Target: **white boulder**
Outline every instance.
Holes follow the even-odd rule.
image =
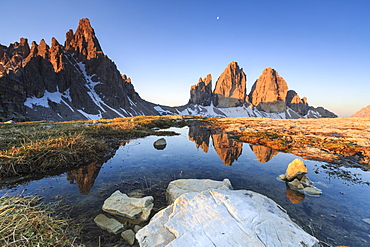
[[[315,238],[304,231],[289,218],[285,211],[276,203],[270,199],[260,194],[251,191],[243,190],[227,190],[209,189],[199,193],[195,192],[186,193],[177,198],[171,205],[157,213],[146,226],[137,232],[136,237],[141,247],[164,246],[251,246],[255,247],[264,246],[290,246],[294,247],[299,246],[319,246],[319,241]]]
[[[102,209],[106,212],[112,214],[121,216],[129,218],[129,219],[145,221],[147,220],[153,207],[153,200],[154,200],[152,196],[147,196],[143,198],[135,198],[129,197],[125,194],[117,190],[108,198],[104,202]]]
[[[225,179],[222,181],[217,181],[209,179],[179,179],[169,183],[166,193],[167,193],[167,199],[169,203],[173,203],[177,198],[183,194],[190,192],[200,192],[209,189],[229,190],[233,188],[229,179]]]

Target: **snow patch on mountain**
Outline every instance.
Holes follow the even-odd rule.
[[[55,103],[59,104],[62,102],[65,104],[72,110],[68,103],[63,99],[67,99],[71,101],[70,93],[69,89],[62,93],[60,92],[58,86],[56,92],[50,92],[46,90],[45,89],[44,96],[40,98],[34,97],[27,98],[25,102],[24,101],[24,105],[30,108],[33,108],[33,106],[42,106],[46,108],[50,108],[49,103],[49,101],[55,102]]]

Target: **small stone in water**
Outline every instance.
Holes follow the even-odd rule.
[[[121,233],[122,238],[126,240],[130,245],[133,245],[135,240],[135,235],[134,230],[133,232],[130,228],[129,230],[127,230]]]

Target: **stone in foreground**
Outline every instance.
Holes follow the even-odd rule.
[[[100,214],[94,218],[94,222],[102,229],[114,234],[116,234],[125,227],[124,226],[124,225],[118,221],[112,218],[109,218],[103,214]]]
[[[129,218],[134,220],[139,219],[143,221],[147,220],[150,214],[150,212],[153,207],[153,196],[147,196],[143,198],[133,198],[129,197],[125,194],[117,190],[108,198],[104,201],[103,208],[102,206],[103,211],[107,212],[111,214],[117,215]]]
[[[228,190],[232,189],[232,186],[229,179],[225,179],[222,181],[216,181],[208,179],[179,179],[169,183],[166,193],[167,193],[167,198],[169,203],[173,203],[177,198],[183,194],[190,192],[200,192],[209,189],[213,189]]]
[[[293,222],[282,208],[272,200],[264,196],[254,192],[245,190],[221,190],[211,189],[199,193],[195,192],[191,192],[183,195],[176,199],[174,203],[159,212],[151,219],[150,223],[137,233],[136,236],[141,247],[162,246],[251,246],[255,247],[270,246],[294,247],[301,246],[319,246],[318,240],[304,231],[297,225]]]

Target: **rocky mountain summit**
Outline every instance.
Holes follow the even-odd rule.
[[[336,115],[322,108],[314,108],[308,105],[306,97],[301,99],[295,91],[289,90],[287,84],[273,68],[266,68],[254,84],[250,93],[246,92],[247,78],[242,68],[235,62],[230,63],[216,81],[215,87],[212,91],[212,75],[207,75],[204,79],[200,78],[197,84],[191,87],[189,103],[179,107],[169,107],[148,102],[142,99],[135,90],[130,78],[120,73],[113,61],[106,56],[103,51],[88,19],[81,19],[75,32],[70,29],[66,34],[66,38],[63,46],[53,37],[50,46],[42,39],[39,44],[33,41],[30,47],[26,38],[7,46],[0,45],[0,121],[14,120],[18,121],[33,120],[50,120],[57,121],[125,117],[141,115],[159,115],[176,114],[185,115],[192,114],[217,117],[238,117],[242,116],[278,118],[336,117]]]
[[[43,39],[38,45],[34,40],[29,48],[27,39],[23,38],[7,47],[0,44],[0,120],[69,120],[97,118],[105,117],[109,118],[151,114],[158,115],[158,111],[153,110],[155,105],[141,99],[134,89],[130,79],[126,75],[121,75],[116,66],[103,52],[88,19],[81,19],[76,31],[70,30],[66,33],[66,39],[63,46],[53,37],[50,47]]]
[[[370,105],[367,106],[361,109],[351,116],[352,117],[370,117]]]
[[[300,98],[298,94],[293,90],[289,90],[288,86],[285,80],[279,75],[277,71],[271,68],[267,68],[263,70],[261,75],[254,83],[249,94],[246,91],[246,76],[242,68],[235,62],[231,62],[219,77],[215,85],[215,89],[211,91],[212,83],[211,75],[208,75],[206,79],[198,81],[198,84],[191,87],[190,98],[188,105],[175,108],[164,108],[162,111],[183,114],[194,114],[206,116],[227,117],[257,117],[280,118],[309,118],[332,117],[338,117],[335,114],[321,107],[316,108],[308,105],[306,97]]]

